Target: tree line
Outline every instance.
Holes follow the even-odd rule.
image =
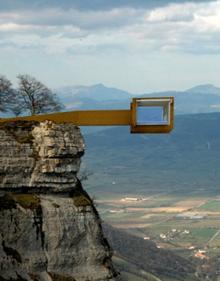
[[[0,112],[4,113],[8,113],[12,114],[16,116],[23,115],[34,115],[44,113],[54,112],[61,111],[64,106],[62,104],[58,99],[55,93],[35,78],[29,75],[18,75],[18,87],[14,88],[10,80],[9,80],[4,76],[0,74]]]

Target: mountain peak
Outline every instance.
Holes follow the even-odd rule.
[[[90,87],[92,88],[107,88],[104,84],[100,83],[96,84],[95,84],[91,86]],[[88,88],[89,88],[89,87],[88,87]]]
[[[185,91],[186,92],[194,93],[205,94],[213,94],[220,95],[220,88],[217,87],[212,84],[201,84],[203,85],[199,85],[191,88]]]

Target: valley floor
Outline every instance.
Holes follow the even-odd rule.
[[[220,273],[219,266],[214,263],[219,259],[220,255],[220,194],[208,196],[205,191],[199,190],[195,192],[184,194],[176,192],[169,193],[159,192],[150,195],[144,194],[108,194],[108,197],[102,195],[96,199],[97,207],[102,218],[106,222],[117,228],[122,229],[131,234],[146,240],[154,241],[158,248],[168,249],[196,264],[199,274],[208,280],[219,280]],[[132,274],[127,272],[126,275],[127,280],[135,280]],[[152,280],[147,276],[144,280]],[[115,259],[120,265],[121,260]],[[139,275],[136,280],[142,280]],[[175,279],[160,279],[165,281]]]

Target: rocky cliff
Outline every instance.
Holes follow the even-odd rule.
[[[9,280],[88,281],[104,281],[110,280],[114,281],[119,279],[117,272],[113,268],[111,258],[112,253],[106,240],[103,235],[99,217],[91,199],[83,189],[80,182],[77,178],[77,174],[80,164],[80,159],[84,151],[84,143],[78,127],[71,124],[55,124],[48,121],[40,123],[36,122],[17,122],[0,124],[0,280]]]

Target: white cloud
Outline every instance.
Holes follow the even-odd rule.
[[[146,21],[153,22],[170,22],[174,21],[178,22],[183,21],[190,21],[194,18],[193,17],[194,12],[198,9],[197,4],[193,3],[185,3],[183,4],[171,4],[164,7],[154,9],[148,13],[146,17]]]
[[[213,53],[220,52],[220,1],[214,1],[210,2],[199,2],[176,4],[170,4],[164,7],[156,8],[151,10],[130,8],[115,8],[110,10],[100,11],[80,11],[72,9],[68,10],[64,10],[57,8],[33,11],[29,10],[6,12],[0,13],[0,39],[1,45],[10,44],[15,48],[38,48],[47,53],[96,53],[102,51],[108,52],[112,50],[116,50],[126,52],[145,52],[157,50],[164,52],[178,51],[196,53]]]
[[[18,25],[20,24],[12,23],[5,23],[4,25],[4,23],[0,25],[0,31],[6,32],[11,31],[17,31],[24,30],[25,27],[23,26]]]

